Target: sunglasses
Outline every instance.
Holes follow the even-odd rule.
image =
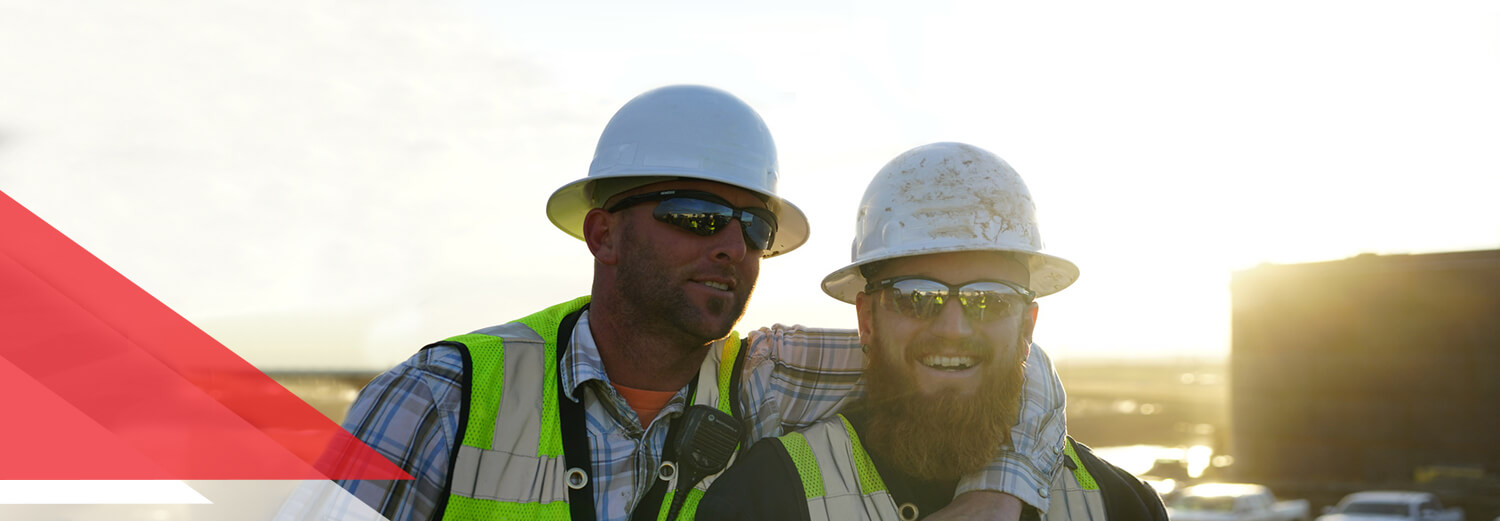
[[[1035,292],[1025,287],[1011,282],[987,280],[973,281],[958,286],[915,276],[905,276],[881,280],[867,285],[865,293],[882,296],[887,308],[913,319],[926,320],[938,315],[949,300],[954,299],[961,305],[965,316],[973,322],[988,322],[999,318],[1017,315],[1035,299]]]
[[[711,236],[728,227],[732,221],[738,220],[746,244],[756,250],[766,250],[771,246],[778,226],[775,216],[770,210],[762,208],[740,208],[711,193],[691,190],[666,190],[627,197],[605,210],[612,213],[646,202],[659,202],[653,212],[654,219],[701,236]]]

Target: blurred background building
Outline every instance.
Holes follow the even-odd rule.
[[[1493,512],[1500,497],[1500,317],[1500,250],[1414,255],[1365,255],[1337,261],[1288,265],[1263,265],[1235,273],[1232,283],[1232,346],[1230,355],[1233,474],[1237,479],[1266,483],[1284,495],[1309,497],[1330,496],[1367,488],[1415,488],[1445,493],[1460,501],[1469,497],[1470,519],[1479,511]],[[1488,498],[1486,504],[1472,504],[1478,498]]]

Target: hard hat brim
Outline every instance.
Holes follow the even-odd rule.
[[[1052,294],[1065,289],[1076,281],[1080,274],[1078,267],[1068,260],[1047,254],[1020,250],[1009,250],[956,246],[933,248],[913,251],[909,250],[872,258],[853,263],[831,273],[823,279],[822,288],[827,295],[853,305],[858,294],[864,291],[867,281],[861,272],[861,266],[886,260],[930,254],[970,251],[1000,251],[1026,257],[1031,279],[1028,286],[1040,297]]]
[[[787,253],[806,243],[811,232],[806,215],[797,206],[771,193],[747,187],[726,183],[722,180],[701,178],[695,171],[673,172],[664,169],[656,176],[627,176],[639,178],[641,183],[625,190],[661,181],[665,178],[676,179],[701,179],[725,184],[759,194],[768,200],[768,207],[776,216],[778,226],[774,241],[770,248],[762,252],[762,259]],[[591,182],[610,178],[597,176],[579,179],[563,186],[554,192],[548,200],[546,212],[550,221],[561,230],[578,239],[583,239],[583,221],[587,213],[595,207],[588,189]]]

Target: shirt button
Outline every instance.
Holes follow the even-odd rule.
[[[1038,489],[1038,493],[1041,498],[1048,498],[1049,494],[1049,490],[1045,488],[1041,488],[1043,489]]]

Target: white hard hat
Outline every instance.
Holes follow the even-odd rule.
[[[869,184],[859,208],[852,250],[853,263],[824,277],[823,290],[831,296],[851,304],[867,283],[859,267],[876,261],[933,253],[965,251],[1009,251],[1029,265],[1030,287],[1039,297],[1054,293],[1072,284],[1079,276],[1078,267],[1065,259],[1041,253],[1042,243],[1037,226],[1034,203],[1022,179],[1004,160],[987,151],[971,145],[945,142],[921,146],[902,153],[883,167]]]
[[[610,197],[633,188],[674,179],[697,179],[724,183],[759,194],[777,218],[778,227],[773,244],[762,253],[766,257],[787,253],[806,242],[810,230],[802,210],[777,196],[778,163],[775,146],[767,126],[752,108],[728,92],[704,86],[683,85],[658,88],[641,94],[624,105],[607,124],[601,136],[587,176],[557,189],[547,203],[547,215],[556,226],[574,237],[582,238],[583,218],[591,208],[601,207]]]

